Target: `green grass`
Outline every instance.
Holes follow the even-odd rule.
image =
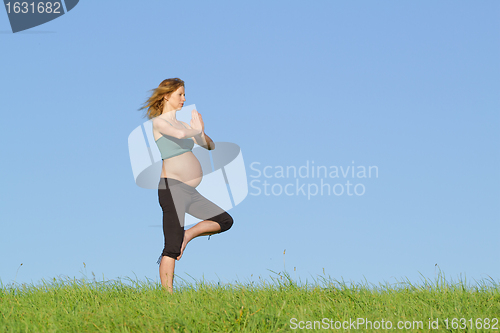
[[[462,281],[454,282],[446,281],[442,274],[432,282],[425,279],[418,285],[405,281],[394,284],[371,285],[347,283],[323,276],[311,283],[296,282],[286,273],[277,273],[267,281],[262,279],[258,282],[226,284],[201,281],[187,282],[176,277],[174,295],[167,294],[157,283],[129,280],[124,283],[120,280],[105,281],[68,279],[45,281],[37,285],[0,285],[0,332],[231,332],[235,331],[266,332],[299,331],[297,325],[314,328],[316,320],[316,330],[310,329],[305,331],[326,331],[318,329],[327,325],[335,331],[379,332],[383,331],[438,332],[446,331],[489,332],[500,331],[500,323],[495,325],[495,318],[500,319],[500,285],[492,280],[476,282],[472,285]],[[336,330],[334,326],[350,320],[356,322],[359,317],[372,322],[372,330],[367,323]],[[396,328],[399,321],[417,325],[420,320],[424,328],[413,326],[408,330]],[[464,324],[452,318],[466,319],[467,330],[451,329]],[[391,322],[393,329],[374,329],[378,322],[381,326],[384,319],[384,328]],[[429,329],[429,317],[431,322],[437,320],[440,329]],[[475,329],[476,321],[489,329]],[[448,318],[448,330],[446,328],[445,318]]]

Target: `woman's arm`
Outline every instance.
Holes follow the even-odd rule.
[[[208,150],[214,150],[215,148],[215,144],[208,135],[206,135],[203,131],[202,133],[195,136],[194,137],[197,144]]]
[[[204,129],[204,123],[201,114],[195,110],[192,110],[191,128],[200,130],[200,133],[194,137],[195,142],[201,146],[208,150],[212,150],[215,149],[215,145],[213,141],[205,134]]]
[[[184,139],[196,136],[201,134],[200,130],[189,127],[190,128],[180,129],[174,127],[167,121],[163,119],[156,117],[153,121],[153,127],[157,130],[162,134],[174,137],[178,139]]]
[[[199,145],[208,150],[214,150],[215,148],[215,144],[209,136],[203,132],[199,134],[192,137],[194,138],[195,143]],[[191,129],[193,128],[186,123],[182,121],[181,122],[186,128]]]

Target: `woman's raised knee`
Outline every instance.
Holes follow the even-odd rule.
[[[228,214],[227,227],[226,231],[227,230],[229,230],[232,226],[234,222],[234,221],[231,215]]]
[[[221,228],[221,233],[230,229],[232,226],[234,222],[234,221],[231,215],[226,212],[225,212],[217,216],[217,222],[220,224]]]

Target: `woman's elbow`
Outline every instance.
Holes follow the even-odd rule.
[[[188,137],[187,138],[187,133],[184,131],[180,129],[179,129],[177,133],[176,134],[178,135],[174,136],[178,139],[187,139]]]

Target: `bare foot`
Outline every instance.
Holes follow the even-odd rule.
[[[180,254],[177,258],[177,260],[180,260],[183,254],[184,250],[186,246],[189,241],[186,235],[186,231],[184,234],[183,242],[181,246],[181,249]]]

